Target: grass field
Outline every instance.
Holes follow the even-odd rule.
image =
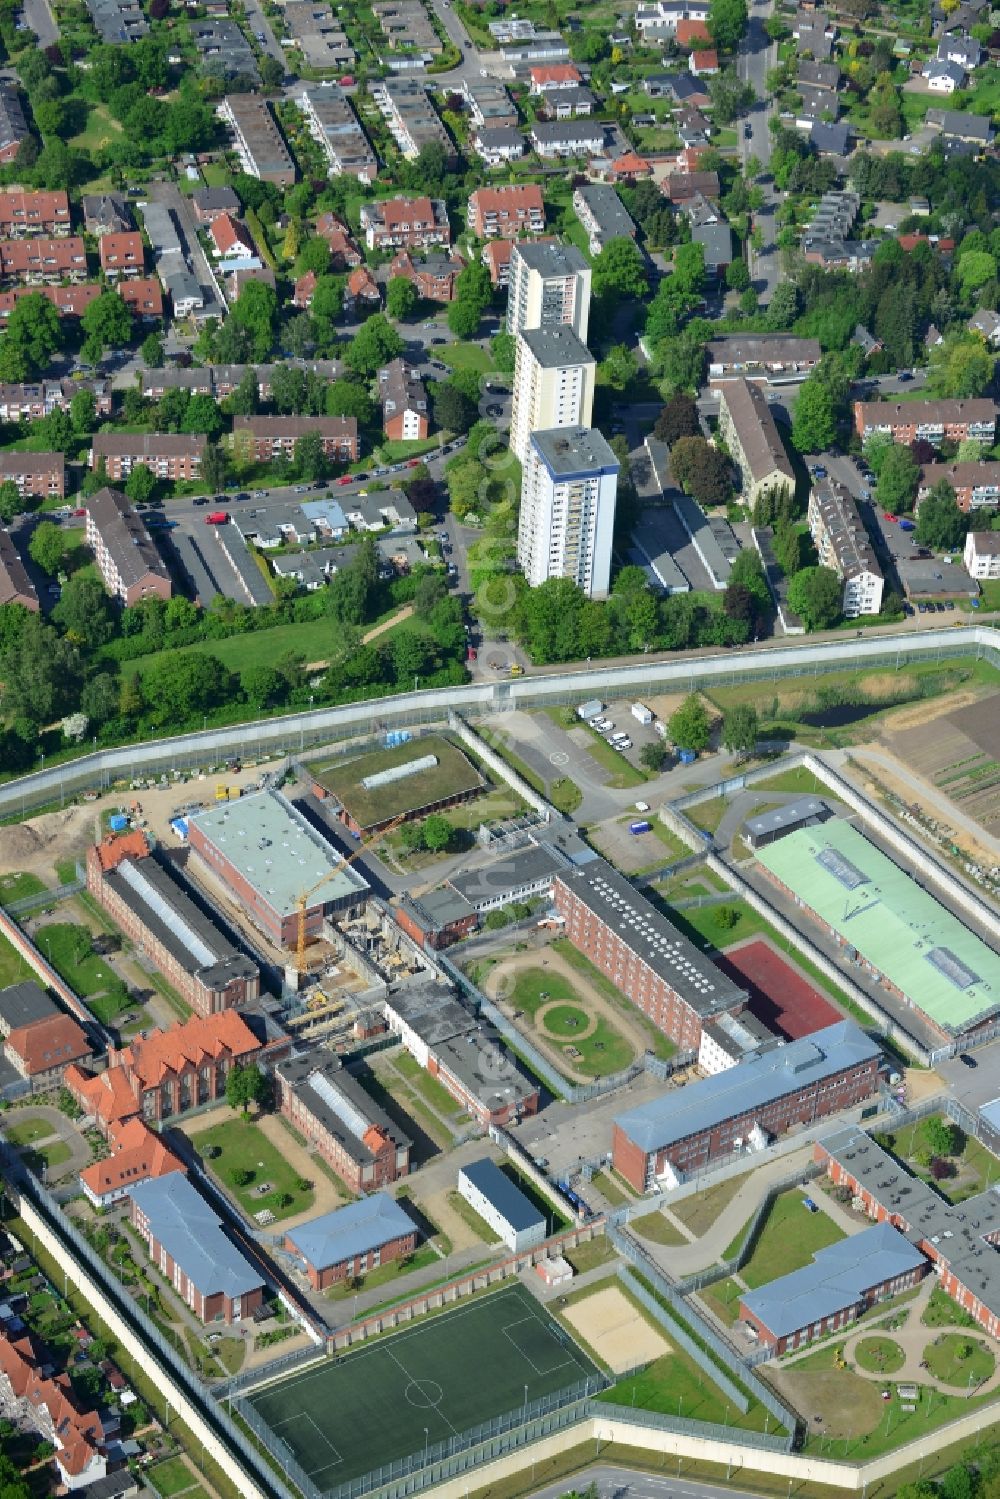
[[[278,1220],[306,1210],[312,1205],[314,1195],[311,1188],[303,1192],[297,1185],[298,1176],[279,1151],[252,1121],[237,1117],[197,1134],[194,1144],[201,1153],[207,1145],[216,1147],[221,1151],[209,1163],[216,1174],[251,1219],[255,1213],[268,1208]],[[237,1186],[233,1175],[242,1171],[251,1173],[250,1182]],[[264,1194],[257,1189],[266,1183],[270,1189]]]
[[[0,988],[7,987],[23,979],[34,978],[34,974],[25,960],[5,937],[0,936]]]
[[[955,1176],[934,1182],[929,1170],[913,1156],[925,1143],[924,1129],[931,1120],[921,1120],[893,1134],[893,1153],[904,1161],[908,1170],[925,1182],[932,1183],[937,1191],[951,1203],[958,1204],[995,1183],[1000,1175],[996,1159],[987,1149],[971,1136],[965,1136],[962,1150],[956,1155],[949,1158],[957,1172]]]
[[[70,923],[53,923],[40,928],[35,937],[36,945],[64,980],[80,995],[88,1001],[89,1007],[102,1023],[108,1023],[129,1004],[128,991],[107,960],[92,950],[90,929],[82,925]]]
[[[31,1147],[26,1154],[26,1158],[30,1166],[36,1171],[40,1171],[42,1166],[50,1170],[63,1164],[71,1158],[72,1153],[68,1144],[64,1140],[56,1139],[47,1144]]]
[[[453,370],[470,370],[484,374],[492,370],[493,364],[488,352],[477,345],[460,342],[442,346],[438,351],[438,357]]]
[[[431,1245],[424,1245],[411,1255],[391,1261],[363,1274],[360,1278],[361,1286],[357,1285],[353,1277],[339,1281],[325,1293],[329,1300],[347,1300],[359,1290],[369,1291],[384,1285],[390,1285],[414,1271],[438,1262],[442,1259]]]
[[[30,873],[5,873],[0,876],[0,905],[8,906],[33,895],[41,893],[46,887],[42,880]]]
[[[461,793],[482,789],[484,779],[457,746],[437,734],[411,740],[394,748],[374,750],[356,757],[311,763],[307,768],[314,779],[341,802],[360,827],[365,828],[407,813],[414,813]],[[423,770],[368,789],[360,783],[368,777],[432,755],[438,763]]]
[[[16,1123],[10,1124],[4,1131],[5,1137],[10,1143],[20,1147],[33,1144],[39,1140],[48,1138],[56,1132],[52,1123],[46,1118],[36,1115],[29,1115]]]
[[[629,1002],[606,976],[567,940],[561,938],[552,943],[552,947],[574,968],[587,977],[588,981],[615,1007],[628,1014],[634,1023],[641,1024],[648,1037],[647,1047],[655,1056],[665,1059],[672,1057],[676,1051],[676,1046]]]
[[[596,1371],[593,1365],[526,1290],[515,1285],[468,1304],[250,1396],[250,1403],[322,1490],[368,1472],[374,1466],[420,1454],[455,1435],[574,1384]]]
[[[807,1264],[817,1251],[844,1238],[844,1232],[822,1211],[811,1213],[803,1207],[804,1197],[800,1191],[792,1189],[779,1195],[774,1201],[750,1258],[740,1272],[749,1287],[755,1290]]]
[[[932,1327],[951,1326],[972,1327],[976,1325],[973,1318],[939,1287],[935,1287],[922,1314],[921,1321],[926,1326]]]
[[[697,1237],[703,1236],[713,1224],[725,1207],[748,1180],[751,1173],[732,1177],[672,1205],[671,1212]]]
[[[976,1338],[968,1337],[960,1333],[941,1334],[925,1348],[924,1355],[930,1373],[945,1383],[956,1387],[967,1388],[982,1382],[993,1374],[995,1367],[995,1358],[988,1346]]]
[[[616,1072],[628,1066],[634,1060],[634,1049],[602,1016],[592,1016],[572,985],[558,973],[539,968],[521,970],[517,975],[511,1003],[531,1017],[537,1031],[556,1047],[572,1046],[580,1055],[565,1058],[574,1070],[596,1076]],[[581,1034],[592,1020],[596,1023],[588,1035]],[[539,1019],[539,1011],[546,1011]]]
[[[888,1375],[894,1373],[904,1365],[905,1357],[902,1348],[893,1339],[882,1336],[874,1335],[862,1339],[855,1345],[853,1353],[854,1359],[861,1368],[868,1371]]]
[[[643,1216],[631,1219],[629,1226],[632,1232],[647,1241],[667,1246],[679,1246],[688,1242],[676,1227],[662,1212],[655,1211]]]

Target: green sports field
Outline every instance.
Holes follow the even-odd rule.
[[[454,1309],[250,1395],[246,1399],[323,1492],[380,1466],[415,1454],[508,1412],[564,1389],[597,1372],[593,1364],[525,1288],[515,1285]]]

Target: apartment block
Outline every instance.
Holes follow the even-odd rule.
[[[110,281],[123,276],[135,277],[140,275],[144,267],[144,248],[141,234],[135,231],[105,233],[99,240],[99,256],[102,269]]]
[[[420,0],[375,0],[371,7],[383,35],[387,40],[390,48],[406,53],[428,54],[432,57],[443,51],[443,44],[434,29],[427,11]]]
[[[364,183],[374,182],[379,166],[375,153],[349,99],[337,84],[325,84],[303,90],[296,101],[307,121],[310,133],[324,152],[332,176],[349,175]]]
[[[917,496],[917,508],[938,482],[945,481],[954,489],[957,507],[966,513],[982,508],[1000,508],[1000,461],[965,461],[959,462],[926,464],[921,468]]]
[[[541,234],[545,228],[545,211],[541,188],[536,184],[502,186],[495,188],[481,188],[471,194],[468,201],[467,219],[470,231],[480,239],[501,238],[516,239],[525,234]]]
[[[2,452],[0,456],[0,483],[9,481],[15,483],[21,496],[30,496],[44,499],[52,496],[63,497],[65,493],[65,462],[63,453],[45,452]]]
[[[291,186],[295,182],[296,171],[287,146],[266,100],[257,95],[228,95],[218,109],[219,116],[231,126],[238,155],[245,171],[255,178],[284,187]]]
[[[445,202],[424,196],[415,198],[400,196],[362,205],[360,219],[368,249],[448,247],[452,241]]]
[[[122,433],[98,432],[93,436],[88,465],[93,469],[103,460],[107,478],[116,481],[127,478],[133,467],[140,463],[147,466],[156,478],[174,481],[199,478],[201,461],[208,441],[203,435],[155,433]]]
[[[822,353],[818,340],[782,334],[732,334],[712,341],[707,346],[709,380],[737,378],[766,382],[772,374],[786,375],[799,374],[804,378],[814,370]]]
[[[71,220],[68,196],[65,191],[26,191],[13,189],[0,191],[0,238],[13,238],[33,235],[64,236],[70,232]]]
[[[427,437],[429,430],[429,403],[423,383],[413,370],[400,358],[378,371],[378,394],[383,413],[383,429],[386,437],[392,440],[421,440]]]
[[[568,324],[522,330],[516,340],[511,421],[510,447],[523,465],[527,460],[530,436],[534,431],[564,427],[588,428],[592,421],[596,360]]]
[[[758,386],[739,377],[720,387],[719,433],[740,472],[743,494],[752,507],[762,494],[794,490],[795,480],[792,468],[769,406]]]
[[[314,0],[289,0],[283,7],[283,14],[290,37],[308,66],[319,71],[353,68],[357,61],[356,51],[343,29],[342,23],[333,13],[330,5]]]
[[[0,383],[0,420],[12,422],[24,419],[39,419],[56,409],[68,411],[74,396],[82,389],[90,391],[94,398],[96,415],[103,417],[110,416],[112,409],[112,390],[110,380],[98,377],[85,381],[69,379],[13,383]]]
[[[996,428],[996,403],[990,399],[946,399],[905,402],[854,402],[855,429],[863,441],[875,433],[890,435],[895,442],[906,445],[918,440],[925,440],[938,447],[945,437],[954,441],[974,438],[990,444],[994,443]]]
[[[581,224],[588,235],[588,243],[591,254],[599,254],[611,240],[617,238],[635,239],[637,232],[636,226],[613,186],[601,184],[588,184],[575,189],[572,200],[574,209]]]
[[[491,127],[516,126],[518,122],[517,110],[505,86],[495,78],[467,77],[462,80],[461,91],[469,105],[470,117],[474,125]]]
[[[808,508],[809,529],[822,565],[835,571],[842,581],[842,613],[848,618],[880,613],[884,587],[884,577],[855,501],[845,487],[833,479],[828,478],[816,482],[811,490]]]
[[[334,462],[354,462],[359,456],[357,419],[345,417],[259,415],[248,417],[238,416],[234,418],[234,428],[229,445],[236,446],[246,440],[242,434],[247,434],[252,442],[255,461],[268,462],[277,456],[294,457],[297,442],[303,437],[316,435],[321,439],[325,456]]]
[[[87,260],[83,239],[77,236],[51,238],[33,237],[0,241],[0,276],[29,283],[84,280],[87,274]]]
[[[440,145],[450,159],[455,156],[455,148],[427,93],[422,80],[400,77],[389,77],[372,81],[370,85],[371,96],[382,113],[399,148],[407,160],[415,160],[423,146],[432,143]]]
[[[532,432],[522,479],[517,558],[531,587],[555,577],[570,578],[590,598],[604,598],[608,594],[619,463],[600,431],[581,425]]]
[[[591,288],[591,268],[576,246],[553,243],[533,243],[529,241],[515,243],[508,268],[508,297],[506,332],[513,334],[535,328],[568,325],[582,343],[586,343],[588,329]]]
[[[103,488],[87,500],[86,541],[92,550],[108,591],[130,606],[148,597],[167,599],[171,596],[172,587],[168,571],[143,521],[124,495],[109,488]]]
[[[0,164],[6,165],[16,161],[22,145],[30,133],[26,121],[17,82],[13,80],[2,80],[0,84]]]
[[[32,612],[39,612],[39,602],[36,590],[10,533],[4,529],[0,529],[0,607],[7,604],[18,604]]]
[[[389,279],[399,278],[408,279],[416,288],[421,300],[448,303],[454,299],[456,282],[465,264],[460,255],[437,251],[428,252],[423,258],[415,260],[407,250],[401,250],[394,256],[389,269]]]
[[[16,287],[0,292],[0,326],[5,324],[18,300],[29,295],[39,295],[46,298],[55,308],[58,316],[79,318],[90,304],[105,290],[99,283],[84,284],[63,286],[41,285],[26,285]],[[125,286],[137,283],[127,283],[117,288],[125,301]]]

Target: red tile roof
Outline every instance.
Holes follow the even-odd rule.
[[[195,1016],[164,1031],[154,1031],[147,1037],[136,1038],[128,1047],[112,1055],[140,1087],[156,1086],[167,1077],[189,1065],[200,1066],[204,1061],[230,1057],[240,1057],[257,1052],[260,1044],[241,1016],[230,1008],[206,1017]]]
[[[712,39],[705,22],[701,20],[680,19],[677,23],[675,33],[676,41],[682,46],[710,45]]]
[[[77,1099],[88,1115],[92,1115],[106,1129],[114,1123],[136,1116],[140,1110],[140,1103],[122,1066],[113,1066],[96,1076],[86,1072],[73,1064],[64,1071],[63,1083]]]
[[[540,85],[551,83],[582,83],[582,76],[578,68],[572,63],[535,65],[530,68],[530,77],[533,84]]]
[[[186,1167],[168,1148],[159,1136],[135,1115],[126,1122],[116,1121],[110,1125],[108,1133],[112,1154],[104,1160],[95,1162],[80,1172],[80,1179],[96,1197],[102,1197],[116,1190],[177,1171],[186,1171]]]
[[[98,1454],[98,1448],[106,1439],[100,1418],[96,1411],[82,1411],[77,1404],[66,1374],[48,1379],[41,1374],[35,1349],[30,1338],[22,1338],[15,1342],[0,1333],[0,1375],[6,1375],[14,1395],[37,1411],[46,1411],[52,1428],[57,1460],[66,1473],[74,1476],[82,1474]]]
[[[27,1076],[45,1072],[61,1065],[65,1066],[92,1055],[92,1048],[82,1028],[70,1015],[60,1013],[11,1030],[5,1044],[7,1050],[19,1059]]]
[[[226,213],[222,213],[213,219],[209,231],[219,254],[225,257],[238,247],[250,254],[256,254],[256,249],[252,237],[244,225]]]
[[[310,306],[316,288],[317,278],[315,272],[309,271],[295,281],[293,302],[296,307],[303,308]]]
[[[149,846],[145,833],[137,829],[118,835],[110,834],[101,843],[94,846],[102,871],[106,873],[114,869],[126,858],[144,858],[149,852]]]
[[[433,205],[428,195],[414,198],[395,198],[386,200],[380,205],[383,224],[388,228],[404,224],[412,226],[416,224],[434,225],[435,217]]]
[[[163,313],[162,289],[157,278],[135,278],[121,283],[118,287],[118,293],[127,306],[141,315],[157,317],[162,317]]]
[[[113,269],[125,266],[142,268],[144,263],[144,249],[141,234],[135,231],[108,233],[99,240],[99,250],[102,269]]]
[[[692,53],[693,65],[695,70],[699,72],[718,70],[718,53],[713,49],[697,50]]]

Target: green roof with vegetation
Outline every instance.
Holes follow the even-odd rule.
[[[430,735],[411,739],[403,744],[370,752],[355,758],[312,762],[306,768],[314,781],[339,801],[358,827],[362,829],[378,825],[397,817],[416,814],[448,799],[482,789],[486,782],[463,752],[443,736]],[[368,789],[362,783],[363,779],[429,756],[435,757],[437,764]]]
[[[1000,956],[846,821],[834,820],[786,835],[758,852],[758,861],[905,996],[943,1030],[957,1034],[1000,1007]]]

